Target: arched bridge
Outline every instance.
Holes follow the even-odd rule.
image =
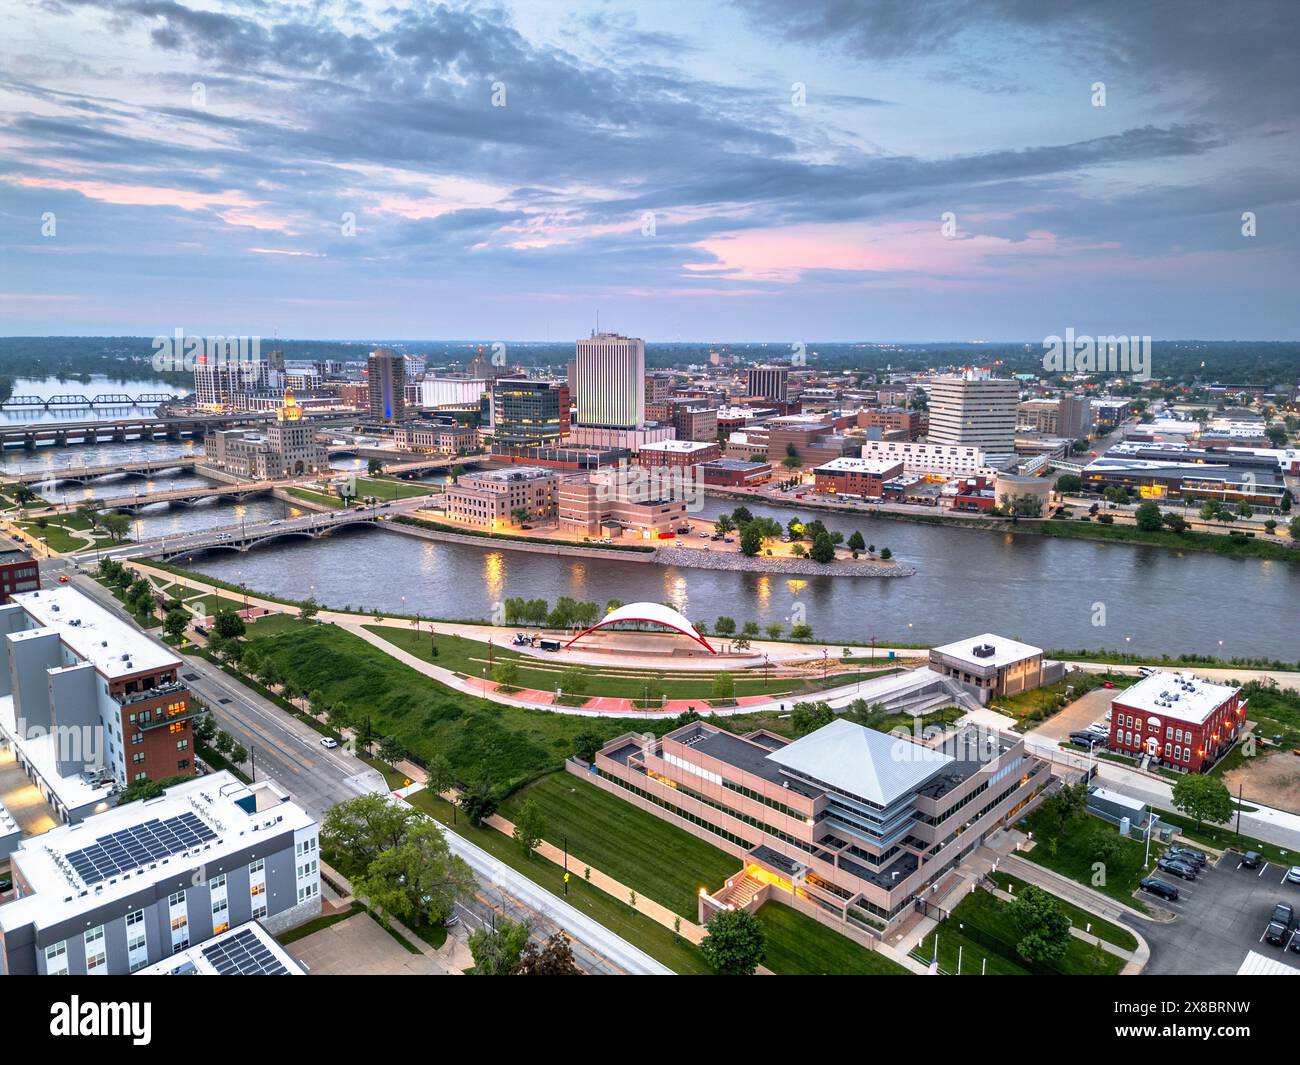
[[[256,546],[278,539],[292,537],[311,539],[321,539],[347,527],[377,525],[383,518],[373,511],[352,510],[326,514],[314,513],[301,518],[259,523],[255,525],[230,527],[224,530],[210,530],[186,536],[165,539],[156,544],[156,549],[139,555],[169,561],[208,550],[230,550],[244,552]]]

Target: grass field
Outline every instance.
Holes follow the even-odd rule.
[[[559,848],[567,837],[572,869],[590,864],[693,922],[697,917],[697,890],[703,886],[715,891],[742,863],[737,858],[563,770],[543,777],[514,793],[500,811],[513,821],[522,803],[530,798],[541,810],[545,827],[542,837]]]
[[[519,672],[515,687],[552,691],[560,686],[566,666],[562,659],[552,662],[519,653],[501,645],[492,647],[490,669],[487,643],[441,632],[433,637],[412,627],[368,625],[367,630],[397,647],[421,659],[470,677],[492,676],[495,668],[505,662],[513,663]],[[578,702],[594,696],[629,698],[645,708],[646,681],[658,681],[667,699],[710,699],[715,672],[656,670],[581,666],[587,685]],[[736,696],[764,694],[794,698],[813,697],[817,691],[895,672],[894,668],[828,675],[824,680],[820,672],[781,676],[770,673],[765,684],[762,668],[731,672]],[[652,696],[648,705],[657,708],[660,700]],[[431,645],[438,647],[436,656],[431,653]]]
[[[1133,897],[1140,879],[1148,874],[1144,862],[1146,842],[1121,836],[1115,827],[1091,815],[1079,816],[1062,830],[1047,819],[1041,807],[1018,825],[1032,831],[1036,845],[1021,856],[1139,910],[1146,909],[1141,901]],[[1116,856],[1104,863],[1105,881],[1096,884],[1094,865],[1102,861],[1098,841],[1104,836],[1113,836],[1117,842]],[[1153,841],[1150,850],[1152,868],[1164,848]]]
[[[992,705],[992,709],[1017,719],[1014,731],[1022,732],[1051,717],[1074,700],[1110,681],[1119,689],[1126,687],[1136,679],[1122,674],[1099,673],[1071,670],[1060,681],[1039,688],[1009,696],[1000,696]]]
[[[92,547],[96,543],[105,546],[115,543],[111,537],[101,531],[88,538],[72,535],[68,530],[88,532],[92,527],[88,518],[76,512],[17,522],[17,526],[35,538],[44,538],[51,549],[60,552],[69,552]],[[46,522],[43,528],[38,524],[38,520]]]
[[[780,975],[910,975],[910,971],[888,957],[866,948],[813,919],[781,903],[769,901],[758,910],[757,915],[764,928],[767,950],[765,966]]]
[[[1094,935],[1114,945],[1130,951],[1137,949],[1138,941],[1132,932],[1103,918],[1058,897],[1058,901],[1069,916],[1074,926],[1082,930],[1088,930]],[[1000,887],[1017,895],[1027,886],[1025,881],[1004,872],[994,872],[989,875]]]
[[[1009,914],[1009,905],[981,888],[966,896],[943,922],[924,939],[916,954],[927,960],[933,956],[934,936],[938,935],[940,968],[956,975],[958,944],[962,947],[961,974],[980,974],[982,964],[987,964],[987,975],[1030,975],[1030,968],[1016,953],[1015,947],[1019,934]],[[1062,975],[1115,975],[1123,968],[1123,960],[1101,948],[1072,936],[1065,953],[1060,959],[1046,964],[1047,968]]]
[[[1051,520],[1023,524],[1016,530],[1060,538],[1115,541],[1237,556],[1300,562],[1300,550],[1291,544],[1270,541],[1263,539],[1193,531],[1178,533],[1167,530],[1148,532],[1131,525],[1108,525],[1092,521],[1085,522],[1075,519]]]

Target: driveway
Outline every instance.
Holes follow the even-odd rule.
[[[1065,740],[1071,731],[1081,731],[1094,722],[1103,722],[1105,713],[1110,709],[1112,699],[1117,693],[1115,689],[1097,688],[1075,700],[1049,719],[1036,726],[1032,731],[1037,735],[1053,741]]]
[[[1166,909],[1178,915],[1170,923],[1136,922],[1151,948],[1151,959],[1145,973],[1158,975],[1179,974],[1211,975],[1235,974],[1248,953],[1252,950],[1300,971],[1300,954],[1260,941],[1276,902],[1286,902],[1300,910],[1300,887],[1282,882],[1287,868],[1269,862],[1258,870],[1239,868],[1240,854],[1229,850],[1216,865],[1209,865],[1197,880],[1190,883],[1160,872],[1158,877],[1180,888],[1179,902],[1165,902],[1143,893],[1141,897],[1150,907]]]
[[[358,913],[288,945],[285,949],[295,958],[304,964],[311,975],[448,975],[452,970],[439,958],[408,952],[374,919],[365,912]]]

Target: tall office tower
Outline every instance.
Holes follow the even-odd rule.
[[[1090,398],[1072,393],[1061,395],[1058,406],[1058,435],[1074,440],[1086,437],[1091,430],[1093,423]]]
[[[748,379],[747,392],[750,397],[758,397],[782,403],[788,402],[788,368],[779,366],[761,366],[748,369]]]
[[[934,378],[930,387],[928,443],[935,444],[972,446],[984,451],[989,461],[1012,456],[1014,452],[1019,386],[1015,380],[993,378],[985,371],[967,371],[957,375],[942,375]]]
[[[593,333],[590,338],[577,340],[576,381],[576,424],[583,426],[618,429],[635,429],[645,425],[645,349],[643,340],[610,333]]]
[[[390,348],[378,348],[370,353],[368,361],[368,404],[370,419],[377,421],[401,422],[405,416],[405,369],[404,358]]]
[[[561,382],[520,378],[505,378],[497,381],[493,387],[493,413],[494,447],[502,450],[557,446],[565,441],[569,428],[569,395],[567,385]]]

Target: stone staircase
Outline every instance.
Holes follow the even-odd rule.
[[[756,895],[763,889],[764,885],[745,872],[729,886],[724,888],[713,897],[720,903],[731,906],[738,910],[747,908],[753,901]]]

